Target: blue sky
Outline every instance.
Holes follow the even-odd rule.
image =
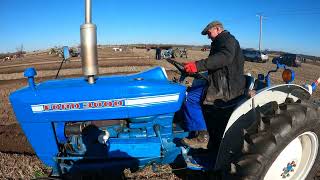
[[[276,50],[320,56],[320,1],[314,0],[227,0],[220,1],[212,0],[97,0],[93,0],[93,23],[97,25],[98,30],[98,44],[160,43],[190,44],[199,45],[210,44],[210,40],[200,34],[203,28],[210,22],[214,20],[220,20],[228,31],[234,34],[243,48],[258,48],[259,28],[259,19],[256,15],[260,13],[267,17],[263,21],[263,27],[262,48]],[[72,46],[80,43],[80,26],[84,21],[84,0],[1,0],[0,7],[0,52],[14,52],[22,43],[26,50],[45,49],[49,47],[67,45]]]

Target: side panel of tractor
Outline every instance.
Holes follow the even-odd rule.
[[[55,167],[57,163],[64,162],[68,160],[93,159],[131,158],[136,159],[138,167],[153,159],[160,161],[173,161],[180,151],[173,142],[172,126],[174,113],[179,110],[185,97],[186,88],[181,85],[168,81],[165,73],[162,68],[157,67],[139,74],[120,76],[99,77],[94,84],[88,84],[83,78],[49,81],[37,84],[34,89],[30,87],[23,88],[11,94],[10,98],[14,111],[21,126],[39,158],[47,165]],[[174,155],[168,159],[158,160],[162,157],[163,151]],[[102,138],[98,146],[95,141]],[[63,148],[64,154],[60,154]]]

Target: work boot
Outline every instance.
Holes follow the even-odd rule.
[[[182,144],[194,149],[200,149],[198,148],[207,149],[207,147],[209,140],[209,133],[205,130],[201,131],[198,131],[197,135],[193,138],[183,138],[181,141]]]

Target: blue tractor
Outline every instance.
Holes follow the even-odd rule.
[[[85,23],[81,27],[81,53],[84,77],[50,80],[39,83],[35,82],[36,71],[32,68],[26,69],[24,75],[28,80],[29,85],[10,94],[10,101],[18,121],[38,157],[46,165],[52,167],[52,176],[62,176],[76,178],[93,173],[97,175],[114,174],[120,173],[125,168],[140,168],[152,164],[179,164],[194,171],[199,170],[212,172],[216,178],[227,179],[308,179],[315,176],[319,159],[320,113],[320,108],[311,101],[311,94],[316,88],[319,80],[310,85],[302,86],[290,83],[294,80],[294,72],[283,65],[277,64],[277,69],[271,71],[265,76],[260,74],[257,79],[251,76],[246,76],[247,82],[247,93],[233,101],[220,103],[214,106],[204,107],[204,112],[210,133],[211,141],[208,150],[191,150],[179,143],[181,139],[188,136],[188,132],[184,130],[178,113],[185,99],[187,89],[183,82],[188,75],[195,78],[194,83],[206,83],[206,73],[186,74],[181,63],[168,59],[181,73],[180,79],[175,81],[169,81],[164,68],[158,67],[136,74],[98,77],[96,37],[96,26],[91,23],[91,0],[86,0],[86,10]],[[270,86],[270,75],[279,69],[284,69],[283,76],[284,84]]]

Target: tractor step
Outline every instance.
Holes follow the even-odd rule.
[[[204,158],[207,157],[202,155],[200,156],[192,155],[194,156],[188,155],[190,149],[189,148],[181,147],[181,151],[182,157],[183,157],[187,167],[187,169],[194,170],[198,170],[196,171],[202,170],[206,170],[211,169],[213,163],[208,161],[208,158]]]

